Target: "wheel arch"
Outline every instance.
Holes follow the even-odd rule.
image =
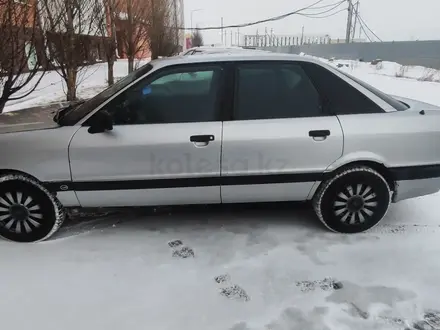
[[[41,180],[40,180],[34,176],[30,174],[19,170],[9,169],[0,169],[0,176],[7,175],[21,175],[25,176],[29,178],[31,178],[41,183]]]
[[[391,202],[392,192],[388,183],[384,176],[375,169],[376,164],[358,161],[339,168],[335,173],[322,183],[313,198],[313,206],[318,217],[327,228],[335,232],[351,234],[363,232],[372,228],[378,224],[386,214],[389,208]],[[349,202],[351,197],[361,198],[361,203],[352,210],[349,209]],[[348,225],[347,220],[351,214],[351,218]],[[367,213],[365,207],[369,209],[370,213]],[[358,215],[358,220],[356,220],[356,212]],[[360,215],[363,208],[364,214]],[[357,184],[357,188],[354,188],[354,184]],[[363,184],[366,190],[363,190],[362,186]],[[364,177],[368,174],[371,177]],[[362,191],[364,195],[360,196]],[[372,203],[367,206],[364,205]]]
[[[328,172],[327,171],[328,175],[333,176],[334,174],[344,170],[349,167],[358,166],[365,166],[371,168],[377,172],[382,175],[387,182],[391,190],[391,191],[395,192],[397,187],[395,178],[394,178],[392,173],[389,168],[385,166],[382,162],[375,160],[357,160],[346,163],[342,164]]]

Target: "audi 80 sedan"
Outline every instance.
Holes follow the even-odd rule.
[[[414,100],[388,95],[340,70],[308,57],[277,54],[245,54],[241,53],[176,57],[152,61],[92,98],[62,107],[53,105],[0,114],[0,237],[19,242],[35,242],[49,238],[62,224],[65,218],[64,208],[91,207],[126,207],[170,205],[299,201],[310,201],[318,217],[328,229],[341,233],[358,233],[372,228],[384,217],[391,203],[437,192],[440,188],[440,112],[438,107]]]

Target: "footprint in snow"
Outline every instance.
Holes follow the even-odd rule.
[[[250,300],[250,298],[244,289],[237,285],[233,285],[225,288],[221,288],[220,290],[220,294],[228,298],[233,299],[248,301]]]
[[[168,242],[168,245],[172,248],[173,248],[183,245],[182,241],[180,240],[176,240]]]
[[[195,257],[194,251],[191,248],[184,246],[182,248],[178,250],[174,250],[172,254],[173,257],[187,258],[191,257]]]
[[[240,300],[245,301],[249,301],[250,299],[249,295],[247,294],[245,290],[238,285],[234,284],[231,283],[231,279],[229,275],[227,274],[221,274],[223,275],[216,276],[214,279],[217,283],[223,285],[220,289],[220,294],[230,299]]]
[[[172,256],[175,257],[184,258],[195,257],[195,254],[193,249],[187,246],[184,246],[182,241],[180,240],[176,240],[168,242],[169,247],[173,249]]]
[[[221,283],[229,282],[230,280],[230,276],[228,274],[225,274],[217,276],[214,278],[216,282],[220,284]]]
[[[302,292],[307,292],[314,291],[318,286],[321,290],[325,291],[338,290],[342,288],[343,286],[341,282],[336,281],[329,277],[323,280],[311,281],[300,281],[296,282],[296,286],[299,287]]]

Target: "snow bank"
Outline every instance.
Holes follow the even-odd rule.
[[[440,106],[440,70],[433,69],[419,66],[403,66],[394,62],[383,61],[375,65],[368,62],[362,62],[354,60],[349,60],[327,59],[315,57],[314,58],[333,66],[350,74],[389,94],[420,100],[429,103]]]

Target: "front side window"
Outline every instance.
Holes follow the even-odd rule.
[[[152,124],[218,121],[217,97],[222,71],[221,67],[212,67],[204,69],[174,70],[168,73],[164,73],[155,78],[142,81],[122,93],[103,108],[113,116],[115,125]]]
[[[272,63],[260,63],[256,64],[245,64],[239,65],[236,75],[236,85],[234,115],[234,119],[242,120],[313,117],[322,115],[320,98],[318,93],[302,68],[298,65],[294,64]]]
[[[129,85],[143,76],[152,70],[154,61],[145,65],[134,71],[118,81],[114,84],[92,98],[83,103],[81,106],[73,108],[65,114],[61,124],[64,126],[69,126],[75,124],[90,113],[107,100],[114,95],[125,88]]]

